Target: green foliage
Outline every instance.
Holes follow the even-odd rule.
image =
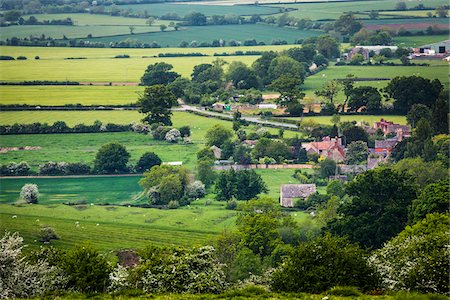
[[[325,158],[325,159],[319,162],[319,174],[321,178],[327,178],[331,176],[336,174],[336,172],[338,169],[336,162],[334,160],[327,158]]]
[[[361,127],[357,126],[352,126],[343,130],[343,134],[345,137],[345,142],[347,145],[355,141],[362,141],[367,143],[368,141],[368,135],[365,130]]]
[[[406,76],[396,77],[391,80],[384,90],[390,98],[394,98],[394,109],[399,112],[406,114],[411,108],[413,104],[422,104],[431,107],[435,102],[443,88],[443,87],[438,78],[432,81],[415,75],[407,77]]]
[[[99,149],[96,155],[94,163],[94,170],[99,173],[104,173],[108,174],[121,173],[128,171],[127,165],[130,155],[124,146],[116,142],[112,142],[104,145]]]
[[[150,170],[153,166],[157,165],[161,165],[162,162],[158,155],[152,152],[147,152],[141,156],[136,165],[135,168],[137,172],[145,172]]]
[[[448,133],[449,125],[448,113],[449,101],[449,92],[448,88],[442,90],[432,108],[432,125],[435,133],[446,134]]]
[[[214,182],[216,178],[216,174],[214,171],[212,167],[214,160],[206,159],[200,159],[202,160],[198,160],[196,169],[197,173],[197,178],[203,183],[207,186],[209,186]]]
[[[302,83],[305,77],[305,70],[302,64],[295,60],[287,56],[278,56],[272,60],[268,69],[268,75],[271,81],[278,79],[282,75],[286,76],[295,77],[295,78],[300,77]]]
[[[418,124],[418,123],[421,119],[425,119],[429,121],[431,124],[431,110],[426,106],[422,104],[413,104],[406,117],[407,119],[408,124],[410,124],[414,129]]]
[[[206,137],[206,143],[209,147],[214,145],[220,148],[228,141],[230,141],[233,136],[233,135],[232,131],[219,124],[216,124],[206,132],[205,139]]]
[[[249,200],[255,198],[259,194],[267,191],[266,185],[259,174],[257,174],[254,170],[250,170],[234,171],[234,169],[231,169],[227,171],[222,171],[219,175],[216,181],[216,187],[215,185],[217,199],[222,200],[229,200],[233,198],[233,197],[239,200]]]
[[[148,66],[141,79],[141,84],[145,86],[160,85],[158,84],[166,85],[171,83],[181,76],[177,73],[169,70],[173,69],[172,65],[164,62],[159,62]]]
[[[344,185],[342,181],[336,180],[330,180],[326,188],[327,195],[332,196],[343,197],[345,193],[344,189]]]
[[[442,180],[436,183],[428,185],[422,189],[417,199],[414,200],[412,204],[410,216],[410,223],[414,224],[425,218],[426,215],[432,213],[437,213],[448,214],[449,210],[450,188],[448,180]]]
[[[258,159],[262,158],[267,157],[273,158],[275,160],[279,163],[286,159],[288,159],[291,155],[288,147],[285,143],[281,141],[264,138],[260,138],[254,148],[253,148],[251,153],[253,158]]]
[[[318,37],[316,43],[316,48],[318,52],[328,59],[330,59],[338,57],[340,53],[339,49],[340,45],[336,39],[330,36],[326,35]]]
[[[109,273],[111,269],[105,257],[102,256],[98,251],[88,244],[84,244],[68,251],[61,263],[61,267],[67,275],[69,279],[68,284],[69,288],[73,288],[75,290],[83,292],[103,292],[108,285],[109,277]]]
[[[331,80],[333,81],[328,81],[324,83],[323,87],[319,90],[315,91],[315,95],[321,97],[322,97],[327,100],[332,104],[333,104],[334,97],[341,91],[342,87],[342,86],[339,81],[335,80]]]
[[[336,286],[327,291],[327,294],[335,296],[352,297],[356,297],[361,296],[361,293],[358,288],[349,286]]]
[[[186,190],[189,181],[188,172],[185,168],[179,167],[179,168],[167,165],[163,165],[159,166],[155,166],[145,173],[143,178],[138,182],[150,199],[151,204],[161,205],[165,205],[174,200],[178,200],[182,198]]]
[[[353,165],[356,164],[360,164],[367,160],[369,154],[369,150],[367,145],[368,144],[362,141],[355,141],[348,144],[348,145],[345,159],[347,164]]]
[[[278,229],[282,226],[284,219],[289,219],[288,217],[282,214],[278,205],[273,202],[271,198],[265,197],[258,200],[252,200],[242,205],[242,212],[239,213],[237,221],[236,220],[237,227],[242,237],[242,245],[243,245],[262,257],[269,256],[277,245],[281,243],[281,237]]]
[[[377,275],[373,268],[367,265],[366,254],[356,245],[350,243],[347,239],[336,237],[326,234],[325,236],[309,242],[303,243],[296,247],[281,266],[274,272],[271,284],[271,288],[276,291],[293,292],[307,292],[318,293],[323,292],[335,286],[354,286],[366,291],[378,286],[378,280]]]
[[[359,175],[353,180],[346,185],[346,193],[353,197],[351,202],[343,203],[338,209],[338,213],[341,217],[335,219],[328,223],[326,229],[335,234],[343,236],[348,236],[351,241],[359,243],[365,247],[378,248],[385,242],[400,232],[405,226],[408,220],[407,211],[416,195],[414,186],[406,175],[402,173],[398,173],[388,168],[377,168]]]
[[[359,87],[353,88],[349,97],[348,105],[350,110],[357,111],[364,106],[368,113],[375,113],[381,110],[381,95],[376,88],[368,86],[363,86]]]
[[[404,172],[410,176],[419,187],[423,188],[429,184],[437,182],[437,181],[446,179],[448,175],[448,171],[443,164],[439,161],[430,162],[426,162],[422,159],[418,157],[414,158],[409,158],[403,159],[398,162],[393,166],[393,170],[394,170],[400,173]]]
[[[377,268],[380,273],[385,287],[395,290],[407,290],[418,291],[424,293],[435,293],[448,294],[448,283],[449,273],[448,262],[450,259],[450,252],[448,246],[448,229],[450,225],[450,220],[448,215],[434,213],[427,215],[427,217],[412,227],[407,227],[393,239],[386,243],[384,247],[376,251],[370,260],[370,263]]]
[[[259,83],[256,74],[252,69],[246,66],[243,62],[239,62],[235,61],[230,64],[226,75],[227,79],[231,81],[234,86],[239,89],[244,89],[259,88]]]
[[[344,13],[346,14],[342,14],[334,24],[334,28],[335,30],[343,35],[352,35],[359,31],[363,26],[362,22],[356,19],[356,17],[351,13]]]
[[[231,281],[235,282],[244,280],[252,275],[261,275],[263,270],[260,257],[252,252],[249,248],[243,247],[237,254],[235,258],[231,267],[231,273],[230,277]]]
[[[51,242],[51,240],[56,240],[60,239],[60,238],[52,227],[48,226],[44,226],[40,229],[39,236],[39,241],[43,243],[47,244]]]
[[[146,116],[141,120],[150,124],[157,123],[161,123],[165,125],[172,125],[171,118],[172,113],[170,109],[176,104],[176,98],[170,90],[166,86],[162,85],[153,85],[145,88],[144,93],[139,99],[137,104],[138,104],[140,113],[146,114]]]

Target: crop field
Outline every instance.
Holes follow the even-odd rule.
[[[189,43],[192,41],[197,41],[197,43],[206,42],[210,43],[216,39],[221,39],[227,42],[231,40],[239,41],[243,43],[245,40],[256,39],[257,42],[264,42],[267,44],[271,44],[273,40],[286,40],[289,44],[293,44],[298,39],[302,39],[323,34],[323,32],[318,30],[302,30],[284,27],[280,27],[264,24],[245,24],[243,25],[228,25],[198,26],[184,27],[180,30],[167,32],[156,32],[145,34],[138,34],[122,36],[118,36],[91,38],[84,40],[95,42],[101,42],[105,43],[116,42],[130,38],[148,43],[156,42],[163,47],[177,47],[181,42],[185,41]]]
[[[397,76],[410,76],[415,74],[430,79],[438,79],[443,83],[448,82],[448,64],[441,62],[439,64],[428,66],[369,66],[371,67],[363,66],[330,66],[325,70],[306,78],[304,88],[307,91],[313,91],[321,88],[321,87],[325,81],[336,79],[341,79],[345,78],[347,74],[352,74],[360,78],[371,78],[378,77],[393,78]],[[373,81],[379,86],[385,86],[389,81]],[[371,85],[371,80],[359,83],[362,85]]]
[[[91,86],[87,85],[79,86],[9,86],[4,85],[0,87],[0,104],[4,105],[15,104],[42,105],[55,106],[69,104],[96,105],[120,105],[134,103],[139,99],[139,93],[143,93],[144,87],[140,86]]]
[[[445,40],[449,39],[448,35],[435,35],[431,36],[404,36],[400,37],[398,36],[393,38],[396,45],[402,46],[405,47],[417,47],[428,44],[439,42]]]
[[[245,16],[271,14],[279,13],[279,8],[275,7],[270,7],[250,5],[222,6],[194,4],[161,4],[140,4],[120,5],[119,7],[123,9],[129,9],[136,12],[142,12],[147,11],[150,16],[161,16],[170,13],[175,13],[182,17],[183,17],[191,12],[198,12],[208,16],[217,15],[238,15]]]
[[[2,41],[14,37],[22,38],[29,37],[30,35],[38,37],[43,34],[47,37],[51,37],[57,39],[61,39],[65,36],[70,39],[77,38],[85,38],[90,34],[94,37],[112,36],[121,35],[130,35],[130,30],[128,26],[117,26],[113,25],[109,26],[96,25],[92,26],[67,26],[45,25],[23,25],[21,26],[16,26],[0,27],[0,34]],[[159,25],[154,25],[150,26],[135,26],[134,33],[139,34],[137,33],[155,32],[160,31]],[[168,31],[172,30],[169,26]]]
[[[131,18],[118,16],[102,15],[98,14],[76,13],[63,13],[59,14],[39,14],[33,15],[40,21],[56,19],[62,19],[71,18],[76,26],[97,25],[114,25],[131,26],[129,25],[138,26],[149,26],[145,23],[147,19],[139,18]],[[171,21],[158,20],[152,25],[168,24]]]
[[[407,11],[392,11],[380,12],[380,16],[394,16],[399,17],[397,16],[413,17],[417,17],[421,18],[428,17],[428,13],[432,13],[434,16],[435,12],[434,10],[409,10]]]
[[[405,19],[387,19],[369,20],[365,20],[364,24],[367,29],[374,30],[385,28],[396,30],[402,28],[413,31],[416,30],[424,30],[431,26],[436,26],[442,29],[449,29],[449,24],[447,18],[407,18]]]
[[[315,20],[337,19],[342,13],[347,12],[367,11],[376,10],[394,10],[397,1],[387,0],[389,1],[381,0],[375,1],[352,1],[329,4],[325,2],[319,3],[304,3],[282,4],[276,4],[276,6],[287,8],[297,9],[288,13],[290,15],[299,18],[308,18]],[[446,0],[431,0],[426,3],[427,6],[434,7],[447,4]],[[405,2],[409,8],[416,6],[419,4],[424,3],[420,0],[413,0]]]
[[[0,61],[0,81],[47,80],[93,82],[138,82],[149,64],[163,61],[172,64],[175,71],[188,78],[196,64],[209,63],[215,60],[214,53],[233,53],[237,51],[279,51],[293,47],[288,45],[277,46],[233,47],[211,48],[130,49],[105,49],[71,48],[20,47],[0,47],[0,55],[19,56],[26,56],[29,60]],[[192,57],[180,57],[160,58],[156,56],[161,53],[192,53],[194,52],[212,56]],[[222,58],[227,62],[241,61],[249,65],[260,56],[227,56]],[[114,56],[124,54],[132,56],[127,59],[115,59]],[[70,57],[82,57],[87,59],[65,59]],[[33,60],[34,56],[39,56],[40,60]]]

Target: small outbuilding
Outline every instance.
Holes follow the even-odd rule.
[[[286,207],[294,207],[295,200],[300,199],[305,199],[317,191],[315,184],[286,184],[281,186],[280,193],[280,202],[281,206]]]

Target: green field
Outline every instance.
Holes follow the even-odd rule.
[[[336,19],[345,12],[365,12],[373,10],[394,10],[397,1],[387,0],[377,0],[375,1],[354,1],[335,3],[330,4],[325,2],[319,3],[304,3],[282,4],[277,5],[277,6],[296,9],[297,10],[289,12],[289,15],[299,18],[309,18],[313,20],[317,20]],[[448,4],[446,0],[430,0],[426,2],[426,6],[436,7],[442,5],[446,5]],[[406,1],[407,7],[411,8],[424,2],[420,0]]]
[[[6,86],[0,86],[0,104],[4,105],[15,104],[42,105],[48,105],[52,106],[70,104],[97,105],[120,105],[134,103],[137,101],[139,93],[143,92],[144,87],[140,86],[51,86]]]
[[[423,45],[430,44],[446,40],[450,37],[447,35],[434,35],[432,36],[410,36],[394,37],[394,41],[396,45],[404,47],[418,47]]]
[[[47,37],[51,37],[57,39],[61,39],[65,36],[70,39],[77,38],[85,38],[90,34],[94,37],[112,36],[121,35],[130,35],[130,30],[128,26],[102,26],[98,25],[92,26],[67,26],[45,25],[23,25],[21,26],[16,26],[0,27],[0,35],[2,40],[13,38],[11,37],[26,38],[30,36],[30,35],[38,37],[43,34]],[[156,32],[160,30],[159,25],[150,26],[135,26],[134,33]],[[172,30],[169,26],[168,31]]]
[[[94,82],[138,82],[149,64],[163,61],[173,65],[175,71],[189,78],[194,66],[203,63],[209,63],[215,60],[214,56],[194,57],[176,57],[164,58],[152,57],[162,53],[188,53],[197,52],[212,55],[216,52],[234,53],[236,51],[245,51],[252,50],[256,51],[283,50],[293,46],[284,45],[283,46],[239,47],[172,49],[100,49],[78,48],[54,48],[32,47],[0,47],[1,55],[19,56],[21,55],[29,58],[28,60],[0,61],[0,81],[47,80]],[[249,65],[260,56],[228,56],[223,58],[226,62],[241,61]],[[114,59],[113,57],[120,54],[127,54],[132,57],[128,59]],[[64,60],[68,57],[85,57],[88,59],[76,60]],[[32,59],[35,55],[40,57],[39,61]]]
[[[286,40],[289,44],[293,44],[297,40],[320,35],[324,32],[315,30],[301,30],[285,27],[280,27],[264,24],[246,24],[244,25],[225,25],[203,26],[197,26],[185,27],[181,30],[168,32],[157,32],[146,34],[137,34],[133,35],[90,38],[84,40],[95,42],[102,42],[106,44],[113,42],[118,42],[130,38],[147,43],[156,42],[163,47],[176,47],[183,41],[188,42],[195,41],[199,44],[202,42],[211,42],[216,39],[221,39],[227,42],[231,40],[239,41],[243,43],[246,40],[254,39],[258,42],[263,42],[267,44],[271,44],[273,40]]]
[[[193,168],[196,162],[196,153],[204,144],[204,136],[207,130],[217,123],[231,129],[232,122],[203,117],[183,112],[175,112],[172,120],[176,128],[186,125],[191,127],[191,144],[170,144],[164,141],[155,141],[149,136],[131,132],[109,133],[26,135],[15,135],[1,136],[0,143],[3,147],[40,146],[42,150],[28,151],[12,151],[0,154],[0,164],[7,163],[11,161],[26,161],[36,169],[38,165],[48,161],[59,161],[92,163],[95,157],[96,152],[100,146],[106,143],[116,141],[124,144],[131,155],[130,162],[135,163],[144,152],[151,151],[157,153],[164,162],[181,161],[189,168]],[[106,123],[110,122],[128,124],[143,118],[135,111],[69,111],[65,112],[57,111],[40,111],[36,112],[22,111],[20,112],[0,112],[0,120],[1,124],[44,122],[51,124],[58,120],[64,121],[70,126],[80,123],[91,124],[96,120]],[[293,137],[296,133],[292,131],[286,131],[284,136]],[[268,129],[273,133],[277,133],[278,129]],[[255,126],[249,126],[250,132]]]
[[[157,16],[161,16],[170,13],[175,13],[182,17],[192,12],[199,12],[208,16],[217,15],[240,15],[244,16],[267,14],[279,13],[279,8],[273,7],[247,5],[225,6],[193,4],[172,4],[140,4],[120,5],[119,8],[125,9],[129,9],[135,12],[142,12],[147,11],[148,15]]]
[[[118,16],[102,15],[98,14],[76,13],[71,14],[69,13],[63,13],[61,14],[38,14],[34,15],[39,21],[57,19],[62,19],[71,18],[75,26],[98,25],[118,25],[127,26],[131,25],[138,26],[146,26],[146,19],[140,18],[130,18]],[[158,20],[152,25],[168,24],[170,21]]]

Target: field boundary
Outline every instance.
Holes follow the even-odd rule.
[[[37,175],[31,176],[0,176],[0,179],[9,179],[7,178],[16,179],[47,179],[45,178],[52,179],[73,178],[89,178],[110,177],[142,177],[143,175],[142,173],[139,173],[135,174],[124,174],[94,175],[67,175],[47,176],[41,176]]]

